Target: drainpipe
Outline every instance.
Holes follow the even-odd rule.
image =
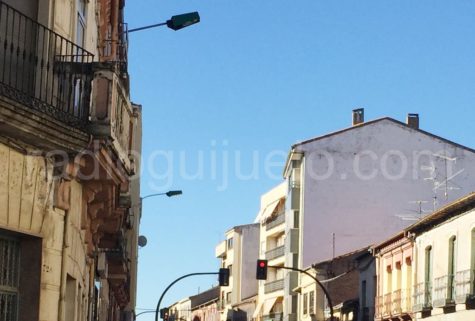
[[[112,32],[111,37],[111,54],[112,60],[116,60],[117,54],[118,36],[118,32],[119,10],[119,0],[112,0],[111,3],[111,14],[112,12],[111,21]]]
[[[69,247],[68,241],[70,232],[69,224],[70,218],[69,210],[65,210],[63,233],[62,259],[61,264],[61,274],[60,293],[60,297],[58,311],[58,321],[67,321],[65,318],[65,308],[66,286],[66,272],[67,258],[66,251]]]

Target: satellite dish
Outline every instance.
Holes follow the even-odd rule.
[[[138,243],[139,247],[145,247],[147,243],[147,238],[145,236],[141,235],[138,238]]]

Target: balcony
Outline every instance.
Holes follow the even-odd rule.
[[[475,297],[474,292],[474,279],[475,271],[470,269],[462,271],[456,273],[455,278],[455,295],[456,293],[455,299],[456,303],[463,303],[465,304],[471,302],[469,301],[474,301]]]
[[[454,304],[455,294],[454,279],[454,275],[444,275],[446,276],[439,277],[434,279],[434,290],[433,307],[446,307]]]
[[[270,313],[272,314],[264,315],[262,318],[263,321],[282,321],[283,319],[283,313]]]
[[[399,289],[401,290],[397,290],[392,293],[392,309],[391,314],[393,317],[396,316],[401,316],[410,314],[412,311],[412,306],[411,293],[409,289]]]
[[[223,241],[217,245],[215,249],[215,257],[218,258],[224,258],[226,255],[226,241]]]
[[[131,137],[133,137],[134,119],[136,117],[128,96],[128,92],[114,69],[114,65],[103,64],[99,71],[95,71],[92,94],[91,115],[89,127],[89,132],[97,138],[102,137],[111,141],[112,147],[118,156],[127,171],[133,171],[132,164],[129,158],[132,144]]]
[[[413,297],[413,312],[419,312],[429,310],[432,308],[432,287],[431,283],[422,282],[424,283],[419,283],[414,286]]]
[[[392,293],[392,315],[397,315],[401,314],[402,310],[401,306],[402,298],[402,292],[401,290],[397,290]]]
[[[270,250],[265,253],[265,258],[268,260],[277,259],[275,258],[283,257],[285,253],[285,246],[283,245]]]
[[[284,223],[285,223],[285,213],[281,213],[277,215],[271,220],[266,223],[266,231],[267,231],[275,227]]]
[[[92,75],[90,66],[93,60],[93,55],[84,49],[4,3],[0,1],[0,37],[1,41],[0,52],[0,95],[5,105],[1,107],[10,109],[11,114],[25,113],[27,117],[32,118],[36,116],[36,121],[41,123],[43,118],[52,119],[81,130],[85,130],[88,122]]]
[[[265,294],[273,292],[284,289],[284,279],[279,279],[277,280],[265,283],[265,285],[264,290]]]

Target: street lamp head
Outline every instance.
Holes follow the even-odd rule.
[[[166,23],[169,28],[176,31],[189,26],[197,23],[200,22],[200,17],[198,12],[192,12],[190,13],[183,14],[172,16]]]
[[[182,190],[172,190],[165,193],[165,195],[169,197],[170,197],[183,194]]]

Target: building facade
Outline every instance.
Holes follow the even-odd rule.
[[[377,282],[376,275],[376,267],[374,257],[371,252],[366,252],[356,258],[357,267],[359,275],[359,292],[358,296],[359,300],[359,311],[357,321],[367,321],[374,320],[375,312],[375,303]]]
[[[292,213],[292,222],[286,222],[287,235],[286,240],[291,244],[285,248],[285,265],[300,268],[350,252],[367,245],[379,242],[407,227],[411,222],[473,190],[475,186],[475,152],[471,149],[419,129],[419,116],[409,113],[406,124],[388,117],[364,123],[363,109],[353,111],[353,127],[294,144],[291,148],[284,171],[288,189],[286,200],[286,213]],[[284,321],[297,320],[297,295],[291,291],[297,286],[297,278],[290,272],[283,275],[285,280]],[[353,229],[356,222],[372,233],[363,233]]]
[[[284,266],[285,262],[285,243],[287,231],[286,230],[286,224],[289,220],[284,205],[287,192],[287,185],[282,183],[263,195],[262,194],[260,209],[256,219],[260,226],[259,258],[268,260],[268,266]],[[282,269],[268,268],[267,280],[260,280],[259,283],[257,306],[253,315],[254,319],[259,321],[282,320],[283,314],[284,284],[284,273]],[[253,277],[255,278],[256,261],[254,264],[254,273]]]
[[[255,266],[258,256],[260,224],[248,224],[234,227],[226,232],[226,239],[216,246],[216,257],[221,260],[220,265],[223,268],[228,268],[230,272],[229,286],[224,286],[220,288],[220,297],[219,308],[222,321],[232,320],[233,321],[251,321],[256,305],[256,298],[258,291],[258,283],[255,277]]]
[[[190,296],[191,308],[191,321],[220,321],[220,312],[218,306],[220,291],[219,287],[214,287],[210,289],[194,296]]]
[[[137,237],[140,214],[138,176],[141,146],[141,107],[130,102],[126,64],[126,42],[122,31],[124,1],[112,0],[85,1],[8,0],[0,2],[0,37],[2,41],[0,56],[3,66],[0,77],[0,248],[2,254],[0,286],[0,319],[15,321],[77,321],[81,320],[120,321],[133,319],[136,287]]]
[[[412,237],[415,237],[414,248],[415,265],[414,270],[413,305],[413,312],[417,320],[437,321],[442,320],[470,320],[475,319],[474,281],[475,261],[475,194],[472,193],[440,209],[407,229],[407,233]]]
[[[394,318],[408,320],[413,320],[412,306],[413,286],[413,241],[404,231],[374,247],[374,253],[376,260],[376,267],[377,285],[375,320],[390,320]]]

